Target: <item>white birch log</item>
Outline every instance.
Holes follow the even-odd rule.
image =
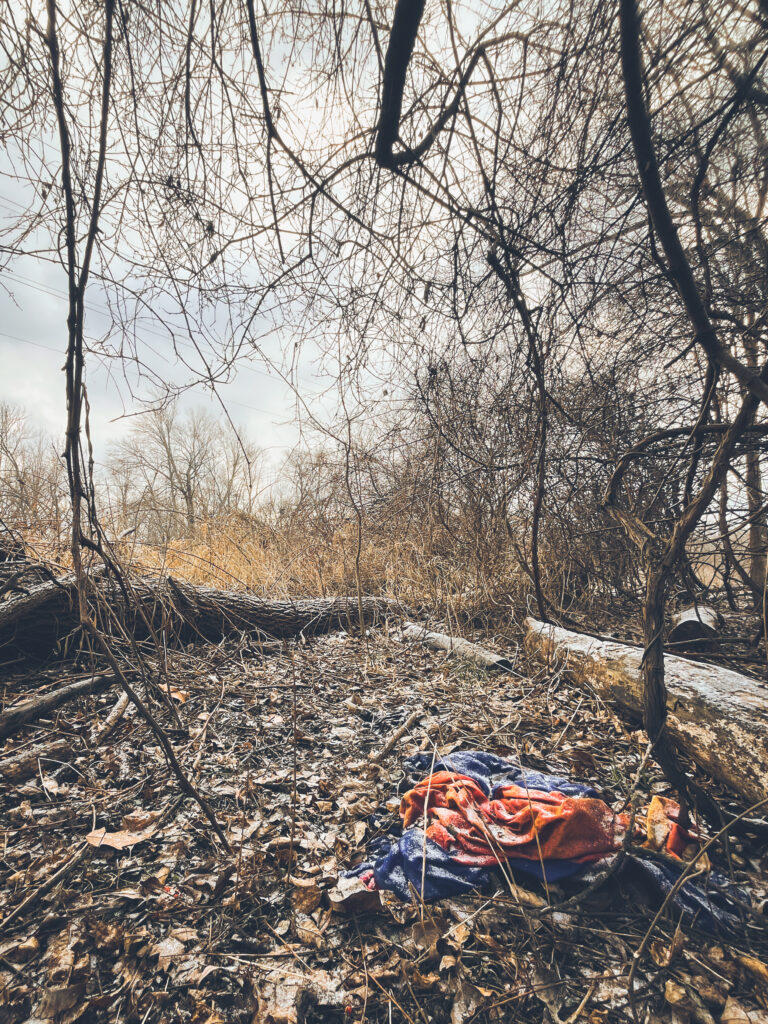
[[[668,703],[667,727],[681,749],[715,779],[726,784],[753,803],[768,796],[768,686],[727,668],[694,662],[672,654],[664,658]],[[526,644],[529,650],[566,665],[573,678],[634,719],[641,719],[643,699],[642,649],[617,642],[602,640],[528,618]]]
[[[464,660],[471,662],[492,671],[513,672],[514,667],[511,661],[507,658],[465,639],[427,630],[423,627],[414,623],[405,623],[403,627],[402,639],[420,642],[432,649],[445,651],[456,655]]]

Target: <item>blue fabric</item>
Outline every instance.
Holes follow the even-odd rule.
[[[694,920],[698,926],[708,932],[738,935],[744,932],[744,921],[739,913],[737,901],[749,905],[749,892],[713,869],[709,874],[704,888],[695,881],[684,882],[669,904],[676,913],[681,914],[689,921]],[[684,868],[636,856],[625,858],[622,875],[637,891],[642,902],[655,906],[661,903],[678,880]]]
[[[406,830],[396,842],[388,846],[387,851],[372,864],[374,877],[379,888],[392,890],[401,900],[410,901],[414,890],[418,894],[422,889],[422,870],[424,874],[423,899],[429,901],[464,894],[487,885],[491,877],[486,869],[460,864],[432,840],[426,838],[422,829],[415,827]]]
[[[424,877],[423,900],[429,901],[461,895],[488,886],[496,870],[464,864],[427,837],[420,827],[411,827],[400,835],[377,839],[368,850],[370,860],[349,871],[347,875],[359,875],[371,870],[378,888],[393,891],[402,901],[410,902],[414,892],[422,893],[422,872]],[[514,762],[480,751],[457,751],[434,763],[429,753],[416,754],[405,763],[406,774],[420,780],[432,772],[451,771],[471,778],[492,798],[502,786],[513,784],[546,792],[556,791],[568,796],[599,798],[598,791],[586,784],[524,768]],[[731,934],[743,932],[743,924],[736,901],[749,904],[748,892],[712,870],[704,888],[694,882],[686,882],[669,902],[673,910],[710,932]],[[633,856],[625,858],[622,874],[645,903],[660,904],[669,893],[685,867]],[[594,864],[550,860],[543,867],[542,862],[510,857],[505,864],[513,878],[520,874],[542,881],[545,867],[547,882],[552,883],[595,869]]]
[[[408,760],[405,767],[409,775],[415,775],[420,779],[433,772],[450,771],[472,778],[489,797],[495,796],[497,790],[507,785],[518,785],[530,789],[548,792],[556,791],[570,797],[600,798],[597,790],[586,784],[524,768],[513,762],[489,753],[478,751],[457,751],[432,764],[432,756],[427,753],[418,753]]]

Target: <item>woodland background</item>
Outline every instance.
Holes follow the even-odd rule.
[[[716,586],[730,603],[761,604],[764,590],[766,529],[761,461],[762,404],[747,413],[708,486],[721,426],[733,422],[762,369],[766,337],[765,9],[758,3],[647,4],[639,34],[632,4],[398,5],[394,26],[386,9],[304,6],[258,11],[250,2],[215,5],[5,5],[2,33],[5,89],[3,171],[16,205],[4,228],[4,268],[26,258],[61,263],[72,307],[60,341],[67,360],[68,441],[40,437],[31,411],[4,406],[0,423],[2,508],[4,523],[64,561],[75,503],[75,540],[120,541],[120,557],[231,577],[280,593],[349,591],[357,575],[367,591],[396,589],[409,599],[473,615],[503,615],[532,601],[542,618],[568,609],[638,605],[647,586],[650,530],[662,545],[699,500],[673,560],[674,590]],[[284,354],[271,370],[296,386],[298,416],[315,434],[282,469],[279,487],[260,491],[259,438],[243,436],[228,418],[177,408],[176,394],[195,383],[212,388],[242,360],[258,360],[265,338],[278,330]],[[127,438],[90,468],[84,396],[89,351],[111,362],[147,409]],[[190,371],[184,384],[157,377],[151,346],[168,347]],[[303,352],[325,384],[325,403],[311,405],[296,381]],[[107,304],[112,322],[99,339],[87,334],[89,300]],[[606,492],[617,465],[625,466],[611,496]]]
[[[768,0],[396,0],[186,0],[0,0],[0,288],[9,311],[37,272],[56,276],[62,318],[50,335],[29,341],[61,353],[60,431],[43,430],[43,409],[0,404],[0,632],[4,907],[0,924],[0,1021],[362,1022],[510,1020],[764,1024],[767,1005],[765,791],[768,512]],[[393,826],[406,755],[479,747],[542,771],[588,779],[615,809],[638,809],[664,793],[708,824],[713,862],[742,886],[742,932],[721,942],[617,892],[611,867],[593,891],[499,889],[434,906],[389,904],[378,892],[344,892],[344,871]],[[636,687],[621,719],[594,659],[585,684],[574,665],[523,649],[524,619],[635,641]],[[227,383],[246,371],[277,380],[290,396],[296,444],[280,464],[223,398]],[[674,612],[710,604],[724,617],[682,682],[695,688],[678,705],[664,653]],[[488,645],[480,669],[424,650],[423,624]],[[104,437],[97,373],[105,370],[126,408],[123,433]],[[751,675],[730,693],[711,685],[719,665]],[[700,849],[680,875],[709,869]],[[417,618],[416,638],[393,622]]]

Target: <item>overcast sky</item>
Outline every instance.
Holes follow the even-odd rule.
[[[34,424],[55,435],[62,434],[65,420],[64,375],[62,370],[66,347],[66,277],[63,268],[25,256],[0,273],[0,400],[23,407]],[[222,402],[233,421],[268,453],[268,464],[276,472],[287,453],[300,441],[300,430],[296,418],[296,400],[290,386],[256,360],[244,358],[236,365],[231,382],[218,385],[218,398],[198,384],[179,399],[184,407],[203,407],[223,417]],[[134,369],[92,353],[87,356],[87,386],[91,409],[92,432],[99,460],[105,457],[109,442],[121,437],[154,394],[151,382],[140,379]],[[154,371],[173,384],[183,386],[194,376],[172,353],[167,338],[148,338],[145,356]],[[96,292],[86,313],[86,336],[101,337],[109,327],[109,317]],[[10,196],[0,194],[0,215],[12,216],[15,207]],[[308,396],[317,391],[317,383],[306,373],[303,378]],[[272,344],[275,360],[282,339],[275,337]]]
[[[265,462],[276,476],[284,459],[302,440],[321,444],[321,436],[303,427],[297,415],[297,399],[290,386],[269,365],[281,366],[283,351],[302,358],[294,379],[300,388],[304,423],[307,408],[322,422],[330,421],[337,404],[332,377],[320,378],[317,367],[323,339],[309,331],[296,350],[291,323],[281,324],[282,313],[250,317],[246,299],[232,318],[223,304],[205,308],[204,327],[195,306],[194,284],[175,301],[172,287],[126,313],[125,322],[136,327],[134,341],[148,374],[142,375],[137,366],[99,355],[99,341],[115,353],[126,336],[112,326],[104,288],[98,279],[99,258],[106,257],[104,273],[114,275],[110,293],[131,297],[141,288],[142,252],[152,257],[152,247],[131,249],[135,224],[128,215],[124,224],[117,202],[103,204],[101,222],[105,228],[103,252],[97,250],[86,297],[85,339],[98,349],[86,353],[86,375],[92,435],[97,461],[104,461],[110,447],[158,397],[150,376],[184,392],[179,400],[183,408],[200,407],[222,417],[226,415],[266,453]],[[63,250],[61,210],[51,218],[53,190],[45,182],[59,182],[59,141],[52,127],[24,122],[28,138],[7,134],[0,153],[0,400],[22,407],[34,425],[61,437],[66,418],[64,364],[66,348],[67,282],[65,269],[57,262],[56,249]],[[228,271],[249,268],[260,287],[262,266],[249,249],[266,244],[258,201],[241,226],[239,183],[226,213],[217,220],[216,234],[231,240],[232,219],[245,238],[242,252],[236,247],[227,248]],[[203,383],[184,391],[190,383],[206,376],[203,360],[196,355],[187,322],[214,362],[233,340],[247,346],[258,343],[265,358],[242,355],[226,381],[218,383],[216,396]],[[117,133],[110,148],[107,174],[113,198],[122,196],[121,188],[138,175],[122,146],[134,144]],[[69,54],[68,96],[78,99],[78,82],[87,94],[91,77],[90,50],[73,47]],[[170,240],[179,248],[166,250],[180,263],[180,279],[192,279],[195,260],[184,261],[187,238],[180,229]],[[296,122],[303,137],[325,120],[327,111],[313,102]],[[175,218],[179,202],[158,190],[150,216]],[[272,56],[283,82],[293,67],[279,39]],[[87,105],[78,110],[77,123],[88,143]],[[174,167],[174,135],[168,139],[168,167]],[[339,132],[344,130],[335,107],[331,117]],[[81,139],[78,157],[85,162],[86,145]],[[174,331],[179,359],[165,323]],[[121,266],[131,269],[130,279],[121,278]],[[29,215],[39,218],[28,232]],[[254,228],[254,242],[249,242],[248,225]],[[204,294],[217,298],[215,286]],[[378,400],[392,394],[379,389]],[[216,285],[229,280],[223,271]],[[250,141],[248,121],[243,136]],[[232,131],[242,128],[237,118]],[[225,154],[228,135],[221,144]]]

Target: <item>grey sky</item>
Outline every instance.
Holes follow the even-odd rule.
[[[27,411],[32,422],[54,435],[62,433],[65,418],[63,362],[66,344],[65,270],[47,262],[25,257],[0,274],[0,399],[21,406]],[[181,405],[204,407],[222,416],[222,401],[233,421],[269,453],[267,462],[274,470],[299,439],[294,393],[288,385],[253,359],[243,359],[237,364],[230,382],[218,385],[219,400],[199,384],[181,396]],[[134,417],[154,395],[151,383],[138,377],[134,369],[91,353],[87,359],[87,383],[97,457],[103,458],[108,444],[128,429]],[[158,373],[173,384],[184,385],[192,375],[175,357],[165,339],[148,337],[145,358]],[[101,336],[108,328],[107,312],[95,300],[87,311],[86,334],[90,337]],[[1,210],[6,213],[10,204],[0,196]],[[273,341],[274,356],[277,360],[280,338]]]

